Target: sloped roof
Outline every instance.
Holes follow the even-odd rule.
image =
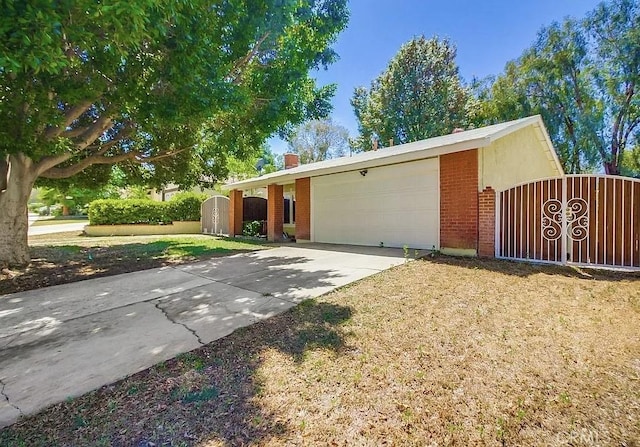
[[[348,156],[298,166],[298,167],[279,171],[262,176],[227,184],[224,189],[250,189],[264,187],[270,184],[288,184],[299,178],[318,176],[356,170],[429,158],[444,154],[489,146],[494,141],[528,126],[535,126],[540,128],[544,137],[544,149],[550,159],[558,167],[559,173],[563,171],[555,151],[549,138],[543,122],[539,115],[461,132],[441,136],[372,151],[364,152]]]

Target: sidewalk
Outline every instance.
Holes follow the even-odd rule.
[[[83,394],[227,335],[239,328],[284,311],[305,299],[314,297],[404,262],[402,250],[318,245],[285,246],[268,250],[219,258],[174,268],[167,267],[96,279],[8,295],[0,296],[0,428],[14,423],[21,414],[30,414],[59,401]]]
[[[64,232],[76,231],[80,232],[84,230],[84,226],[88,224],[88,220],[82,223],[58,223],[51,225],[44,225],[34,226],[33,224],[42,218],[37,214],[33,213],[29,213],[28,220],[29,218],[29,224],[28,235],[31,236]]]

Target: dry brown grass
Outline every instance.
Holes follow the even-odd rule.
[[[394,445],[582,446],[595,445],[639,446],[640,438],[640,276],[597,273],[593,278],[568,269],[489,261],[441,258],[406,264],[300,306],[287,313],[235,333],[208,346],[70,402],[59,404],[0,433],[0,444],[53,445],[336,445],[363,446]]]

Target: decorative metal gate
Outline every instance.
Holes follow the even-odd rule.
[[[496,199],[496,256],[502,258],[591,266],[614,267],[629,269],[640,269],[640,180],[615,176],[593,175],[568,175],[563,177],[542,180],[520,185],[498,193]]]
[[[218,195],[209,198],[202,203],[201,210],[201,229],[204,234],[229,234],[229,204],[230,200],[224,196]]]

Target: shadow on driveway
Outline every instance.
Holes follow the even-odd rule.
[[[6,400],[0,407],[0,425],[10,424],[22,413],[29,414],[73,396],[78,396],[230,334],[235,330],[283,313],[305,299],[316,297],[339,287],[403,262],[402,258],[357,255],[350,253],[289,247],[280,247],[269,250],[212,259],[176,268],[163,268],[63,285],[5,296],[0,299],[0,380]],[[324,308],[316,311],[320,316],[321,327],[301,314],[291,323],[296,338],[304,341],[297,344],[288,339],[282,342],[282,350],[296,356],[314,340],[323,343],[332,341],[334,332],[322,333],[327,324],[339,323],[345,314],[335,309]],[[283,323],[275,335],[290,333],[290,329]],[[270,347],[279,339],[264,338]]]
[[[0,431],[0,445],[17,445],[25,441],[30,445],[112,445],[116,446],[197,445],[210,441],[217,445],[245,445],[264,442],[273,436],[294,432],[298,430],[258,403],[263,391],[264,380],[259,370],[266,358],[276,352],[298,362],[311,350],[327,350],[339,356],[346,347],[341,325],[352,317],[351,307],[306,301],[290,311],[236,332],[230,336],[161,364],[114,384],[76,399],[55,405],[35,416],[25,418],[13,426]]]

